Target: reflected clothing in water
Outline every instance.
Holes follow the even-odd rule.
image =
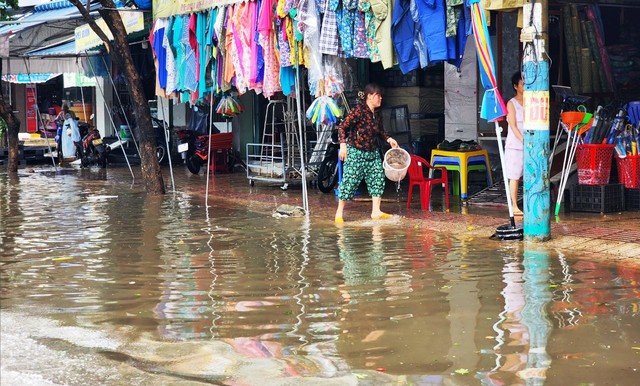
[[[62,149],[63,157],[67,158],[75,156],[76,152],[76,148],[74,142],[79,142],[81,139],[77,122],[74,118],[67,118],[64,122],[62,132]]]

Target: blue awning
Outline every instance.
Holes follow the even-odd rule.
[[[46,23],[67,20],[73,18],[80,18],[81,14],[75,6],[68,1],[58,1],[37,6],[29,13],[12,23],[5,23],[0,29],[0,35],[10,34],[14,34],[31,27]],[[92,12],[96,10],[100,7],[100,3],[92,3],[90,8]]]
[[[61,75],[62,74],[17,74],[13,75],[2,75],[1,80],[7,82],[13,83],[24,84],[43,83],[49,80]]]

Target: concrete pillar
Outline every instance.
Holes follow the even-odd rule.
[[[525,24],[522,31],[521,40],[524,46],[523,69],[524,91],[524,161],[523,184],[524,234],[525,240],[534,241],[544,241],[550,239],[550,224],[551,212],[549,170],[548,164],[549,154],[549,135],[550,130],[549,117],[549,63],[545,59],[545,41],[543,33],[546,29],[546,24],[543,24],[543,14],[547,14],[548,0],[538,1],[534,3],[525,3],[524,8],[524,16]],[[533,11],[533,25],[529,25],[530,16]]]

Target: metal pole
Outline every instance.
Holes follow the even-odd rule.
[[[209,125],[207,145],[208,150],[207,155],[207,175],[206,179],[205,198],[205,207],[207,208],[209,207],[208,202],[209,182],[210,176],[211,154],[211,143],[213,112],[213,94],[212,92],[211,97],[209,115]]]
[[[169,138],[170,134],[169,133],[169,126],[164,119],[164,106],[162,101],[162,97],[157,96],[160,102],[160,108],[163,112],[162,117],[163,129],[165,140],[166,146],[171,178],[172,186],[172,190],[175,194],[175,185],[174,174],[172,164],[171,150]]]
[[[523,58],[524,106],[524,169],[523,173],[524,219],[523,227],[525,240],[532,241],[547,241],[550,237],[551,207],[550,198],[549,159],[550,130],[549,119],[549,63],[545,59],[545,46],[546,22],[544,27],[542,19],[546,20],[548,5],[548,0],[527,0],[524,6],[524,27],[522,31],[521,39],[524,51]]]
[[[294,50],[296,70],[295,82],[296,104],[298,127],[298,141],[301,169],[302,186],[303,204],[303,208],[307,217],[309,214],[309,209],[306,175],[305,155],[303,139],[303,117],[301,103],[302,94],[300,88],[300,73],[298,61],[298,47],[297,42],[294,42]]]
[[[122,151],[129,169],[132,176],[133,181],[135,181],[135,176],[132,170],[132,168],[127,155],[124,149],[122,139],[119,133],[119,129],[115,127],[111,111],[105,102],[105,107],[108,113],[109,118],[116,135],[120,144],[120,147]],[[89,58],[89,54],[85,51],[86,56],[87,58],[87,62],[89,65],[93,74],[93,77],[96,78],[96,84],[104,100],[104,92],[100,84],[97,80],[96,72]]]

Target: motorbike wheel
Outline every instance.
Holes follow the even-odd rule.
[[[338,162],[338,156],[333,156],[331,157],[325,157],[322,162],[319,169],[317,180],[317,185],[321,192],[325,193],[329,193],[333,190],[337,183],[338,179],[338,170],[337,166]]]
[[[190,172],[194,174],[198,174],[200,170],[202,162],[201,158],[197,155],[193,155],[187,159],[187,167]]]

